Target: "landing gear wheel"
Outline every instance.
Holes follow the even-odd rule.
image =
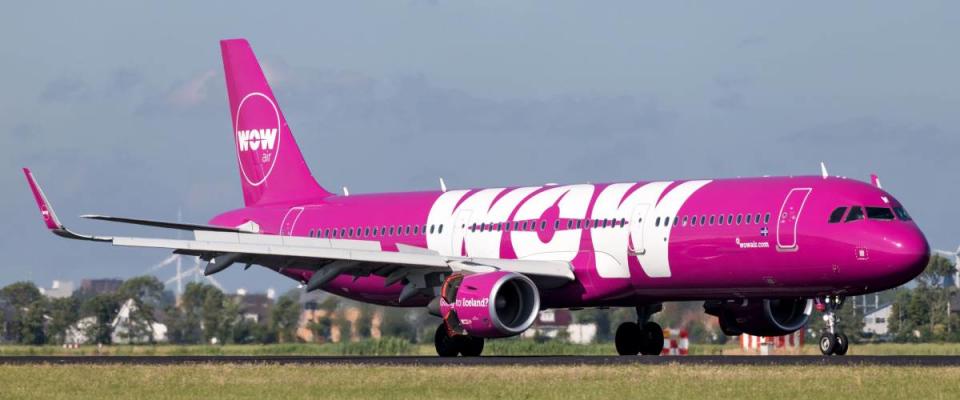
[[[822,334],[819,340],[819,349],[823,355],[829,355],[833,354],[836,350],[837,346],[837,336],[831,333],[827,332],[827,333]]]
[[[644,355],[660,355],[662,351],[664,342],[663,330],[660,325],[654,322],[648,322],[643,325],[641,336],[641,347],[640,352]]]
[[[438,327],[435,334],[435,346],[438,356],[443,357],[456,357],[460,351],[459,341],[455,338],[450,336],[445,325],[441,323]]]
[[[848,349],[849,344],[847,335],[843,333],[837,333],[836,336],[836,346],[833,351],[833,354],[842,356],[846,354]]]
[[[637,355],[642,349],[641,339],[642,335],[642,331],[639,325],[634,322],[623,322],[618,328],[615,335],[615,346],[619,355]]]
[[[467,336],[462,336],[457,338],[459,340],[460,350],[460,354],[467,357],[475,357],[480,356],[484,348],[484,339],[479,337]]]

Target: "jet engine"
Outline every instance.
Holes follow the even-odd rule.
[[[514,272],[498,271],[466,275],[457,273],[450,276],[445,280],[441,288],[441,295],[430,304],[431,313],[441,316],[450,332],[454,334],[486,338],[506,337],[520,334],[532,325],[540,309],[539,293],[535,284],[525,276]]]
[[[705,313],[718,317],[721,329],[725,335],[738,335],[744,333],[757,336],[777,336],[789,334],[803,327],[808,321],[813,309],[813,299],[791,298],[793,299],[749,299],[718,301],[708,301],[704,303]]]

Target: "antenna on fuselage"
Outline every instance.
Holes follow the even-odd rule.
[[[345,186],[343,186],[343,195],[345,196],[349,196],[349,189]]]
[[[443,178],[439,176],[439,180],[442,193],[443,192],[447,192],[447,187]]]
[[[821,161],[820,166],[821,170],[821,174],[824,179],[828,178],[829,175],[826,167],[824,162]]]

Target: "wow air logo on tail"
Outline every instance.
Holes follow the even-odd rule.
[[[250,185],[257,186],[266,181],[275,166],[280,146],[280,139],[281,123],[279,111],[274,101],[268,96],[259,92],[254,92],[245,96],[241,101],[238,107],[235,124],[238,161],[244,178]]]

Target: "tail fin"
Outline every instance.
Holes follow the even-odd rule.
[[[228,95],[234,131],[235,145],[241,177],[245,206],[321,198],[332,195],[321,187],[312,176],[252,50],[244,38],[220,41]]]

